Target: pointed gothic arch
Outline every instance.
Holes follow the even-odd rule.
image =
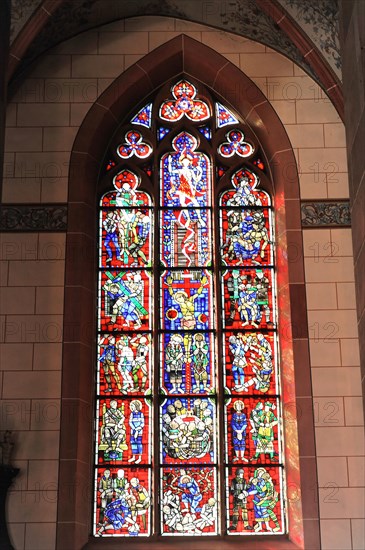
[[[314,455],[314,430],[312,412],[308,342],[299,200],[299,186],[294,154],[282,123],[267,99],[252,81],[220,54],[187,36],[181,35],[147,55],[117,78],[92,106],[79,129],[71,155],[69,181],[69,223],[67,235],[61,429],[57,548],[80,548],[87,543],[90,532],[92,491],[93,389],[95,362],[94,328],[95,324],[96,219],[99,172],[107,146],[122,119],[141,101],[169,80],[183,75],[201,82],[240,114],[255,134],[266,155],[266,160],[273,185],[277,246],[279,329],[282,337],[281,358],[283,366],[283,390],[289,508],[289,541],[273,537],[273,548],[319,548],[318,508],[315,500],[316,470]],[[260,549],[260,541],[240,541],[240,545],[249,544]]]

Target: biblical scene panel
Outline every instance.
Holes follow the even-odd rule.
[[[223,263],[230,266],[251,266],[272,265],[273,261],[272,256],[272,243],[270,235],[269,209],[241,209],[233,208],[231,209],[223,209],[220,214],[221,232],[220,250]]]
[[[151,335],[146,333],[136,333],[134,334],[123,334],[119,335],[109,334],[103,334],[98,336],[98,359],[99,363],[98,376],[98,394],[103,395],[116,394],[145,394],[151,389],[151,370],[150,366],[151,356]]]
[[[151,210],[147,208],[131,209],[104,209],[101,211],[100,230],[101,237],[100,254],[100,266],[117,268],[124,267],[145,267],[151,265],[151,249],[152,237],[151,233],[152,223],[152,215]]]
[[[209,210],[205,209],[193,209],[188,208],[184,209],[162,210],[160,216],[160,242],[161,260],[166,267],[187,267],[192,266],[203,267],[211,264],[212,254],[211,229],[211,214]]]
[[[248,329],[257,328],[274,329],[275,317],[275,311],[273,311],[273,301],[272,269],[264,269],[234,269],[225,271],[222,275],[223,283],[223,294],[224,326],[228,328],[237,329],[247,328]]]
[[[170,394],[185,393],[190,393],[206,395],[215,391],[215,380],[214,343],[212,333],[197,332],[193,333],[186,332],[184,333],[167,333],[161,335],[161,388]]]
[[[226,399],[225,406],[226,448],[226,462],[269,464],[281,462],[280,450],[278,441],[279,423],[279,403],[277,399],[273,398],[268,398],[264,399],[235,397]]]
[[[223,342],[224,350],[224,368],[225,385],[228,391],[233,394],[266,394],[270,395],[278,393],[277,369],[276,364],[276,335],[272,332],[228,332],[224,333],[224,338]]]
[[[213,313],[211,299],[212,277],[211,273],[206,270],[200,270],[187,270],[165,271],[161,276],[161,287],[162,309],[163,315],[161,319],[161,328],[167,330],[195,330],[202,331],[212,328]]]
[[[98,413],[97,438],[98,446],[96,451],[97,455],[96,460],[99,464],[109,462],[129,464],[150,463],[151,457],[151,452],[150,448],[151,436],[150,430],[151,426],[150,418],[151,410],[151,405],[147,400],[139,398],[133,399],[124,398],[120,399],[100,399],[97,404]]]
[[[227,522],[227,530],[230,535],[249,535],[256,534],[260,535],[281,534],[285,532],[284,523],[282,488],[282,468],[278,466],[239,466],[226,469]]]
[[[94,515],[94,535],[103,537],[120,536],[130,537],[147,536],[151,535],[151,473],[150,469],[139,467],[118,468],[111,467],[109,468],[97,468],[96,473],[96,489]]]
[[[170,397],[163,400],[160,410],[162,436],[161,443],[161,462],[168,464],[196,464],[213,463],[216,459],[216,405],[215,400],[207,398],[183,397]]]
[[[198,468],[190,467],[176,468],[171,467],[161,469],[161,493],[162,497],[161,506],[162,511],[161,518],[161,531],[163,535],[189,536],[212,535],[217,534],[218,501],[216,475],[216,468]]]
[[[151,295],[150,274],[146,271],[107,271],[100,273],[99,292],[99,330],[104,331],[137,330],[142,330],[151,329]]]

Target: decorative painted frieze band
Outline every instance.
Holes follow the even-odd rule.
[[[313,227],[336,226],[351,226],[350,204],[349,201],[310,201],[310,202],[301,202],[301,222],[303,227]]]
[[[50,231],[58,231],[56,232],[66,231],[67,227],[67,205],[63,204],[21,205],[2,205],[0,208],[0,231],[16,232],[33,231],[37,232]]]

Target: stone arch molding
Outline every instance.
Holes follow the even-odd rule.
[[[141,102],[168,80],[184,75],[201,82],[220,96],[239,113],[255,133],[263,149],[274,186],[274,205],[276,209],[276,218],[278,282],[278,308],[281,313],[285,343],[281,359],[286,364],[283,385],[284,408],[286,402],[290,405],[285,412],[286,424],[286,440],[290,440],[290,459],[287,455],[287,476],[296,497],[289,500],[289,539],[277,541],[281,548],[319,548],[318,508],[303,504],[299,495],[305,496],[302,488],[299,455],[309,456],[314,439],[314,426],[300,425],[303,419],[295,417],[295,370],[301,369],[301,384],[304,376],[310,377],[309,356],[303,353],[303,344],[308,335],[305,300],[298,306],[298,283],[304,284],[303,254],[299,252],[300,260],[291,265],[285,251],[290,249],[288,242],[288,229],[295,240],[295,254],[301,246],[299,184],[294,154],[282,123],[267,99],[251,80],[225,58],[210,48],[184,35],[180,35],[151,52],[119,76],[90,108],[77,134],[70,159],[67,245],[66,254],[65,297],[59,491],[57,527],[57,548],[93,548],[95,543],[90,539],[92,467],[93,451],[93,389],[95,354],[94,343],[95,310],[96,236],[97,203],[99,174],[108,144],[123,118],[136,108],[136,97]],[[292,334],[292,314],[290,303],[296,303],[295,322],[300,319],[303,325]],[[310,471],[306,465],[306,476],[310,475],[312,482],[316,480],[315,464]],[[78,489],[70,500],[70,485]],[[176,540],[171,548],[179,548],[180,543]],[[250,541],[240,541],[240,546]]]

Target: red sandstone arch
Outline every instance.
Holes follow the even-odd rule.
[[[278,287],[279,330],[281,334],[281,358],[286,447],[286,466],[288,482],[289,537],[264,537],[265,541],[244,537],[228,541],[206,541],[203,548],[229,548],[236,547],[254,549],[304,548],[308,550],[320,548],[318,504],[315,498],[316,474],[314,431],[311,391],[309,353],[300,216],[299,185],[294,154],[282,123],[266,98],[249,78],[222,56],[206,46],[184,35],[180,35],[147,55],[117,78],[92,106],[79,129],[71,155],[69,179],[69,215],[66,256],[65,295],[59,494],[57,536],[57,549],[109,547],[112,541],[88,540],[90,529],[92,490],[94,365],[95,289],[96,257],[97,184],[102,161],[110,139],[124,117],[141,101],[168,80],[183,74],[195,78],[218,94],[240,114],[255,133],[265,153],[275,192]],[[175,541],[148,542],[148,548],[165,549],[189,546],[187,541]],[[146,548],[146,542],[134,540],[127,542],[136,549]],[[120,538],[117,545],[124,546]]]

